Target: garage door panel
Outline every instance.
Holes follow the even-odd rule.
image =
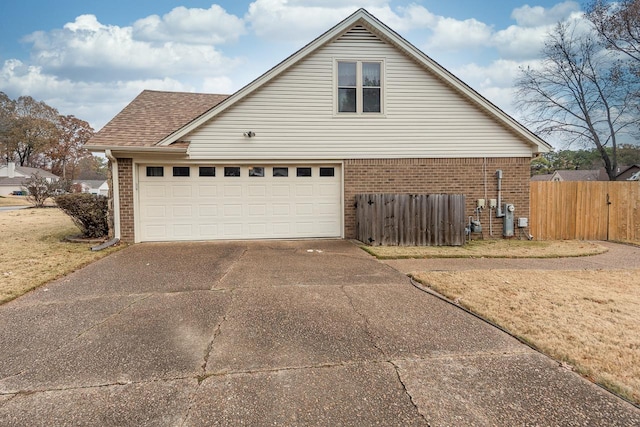
[[[171,196],[174,198],[188,198],[192,197],[192,186],[190,185],[173,185],[171,188]]]
[[[242,185],[237,184],[233,185],[226,184],[224,185],[224,189],[223,196],[226,197],[242,197]]]
[[[192,206],[190,205],[182,205],[180,206],[174,206],[172,210],[172,214],[174,219],[185,218],[189,218],[189,220],[192,216]]]
[[[218,192],[218,190],[217,186],[213,185],[199,185],[198,188],[198,196],[202,198],[207,197],[213,197],[217,196]]]
[[[200,218],[214,217],[218,216],[217,215],[218,208],[217,205],[199,205],[198,208],[198,213]]]
[[[199,176],[198,165],[191,166],[191,176],[172,176],[173,165],[164,165],[165,176],[146,176],[146,165],[140,165],[138,171],[138,200],[139,220],[137,226],[141,241],[197,240],[271,238],[320,237],[337,237],[341,235],[342,214],[341,184],[339,166],[333,166],[336,170],[336,176],[330,177],[320,176],[319,167],[312,167],[312,176],[297,177],[295,165],[288,166],[289,176],[273,176],[273,166],[254,165],[254,170],[263,168],[262,176],[249,176],[249,166],[240,166],[240,176]],[[225,166],[215,165],[217,171],[223,171]],[[279,164],[277,172],[282,175],[283,166]]]

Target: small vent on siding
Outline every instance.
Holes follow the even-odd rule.
[[[381,41],[377,36],[361,25],[357,25],[352,28],[340,37],[339,40],[344,41]]]

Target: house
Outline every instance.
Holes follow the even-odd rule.
[[[609,178],[604,168],[593,170],[556,170],[552,175],[550,180],[555,182],[568,181],[609,181]]]
[[[544,181],[551,181],[553,176],[553,174],[539,174],[531,176],[530,180],[533,182]]]
[[[514,204],[517,216],[529,216],[529,178],[531,157],[550,151],[551,147],[392,30],[362,8],[231,96],[223,95],[143,91],[87,143],[88,150],[106,153],[112,173],[114,236],[130,242],[189,240],[288,238],[355,238],[355,195],[361,193],[442,193],[465,194],[468,213],[474,215],[477,199],[496,198],[500,176],[502,201]],[[491,210],[480,214],[480,221],[488,223]]]
[[[633,165],[620,167],[620,170],[616,178],[618,182],[619,181],[632,180],[638,181],[640,173],[640,164],[635,164]]]
[[[22,166],[18,166],[13,162],[8,162],[7,164],[0,166],[0,196],[5,196],[10,194],[15,191],[23,191],[27,180],[37,174],[41,177],[45,178],[48,182],[58,181],[59,177],[47,171],[36,168]]]
[[[72,184],[79,186],[81,192],[86,193],[97,195],[107,196],[109,188],[106,180],[74,180]]]

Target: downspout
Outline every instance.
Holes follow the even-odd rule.
[[[113,155],[110,149],[105,149],[105,155],[111,163],[112,170],[111,173],[112,181],[113,207],[114,237],[110,240],[97,246],[91,248],[92,251],[98,251],[117,244],[120,240],[121,235],[120,224],[119,187],[118,164],[117,160]]]

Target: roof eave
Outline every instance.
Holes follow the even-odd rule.
[[[108,150],[115,152],[140,153],[169,154],[186,154],[188,150],[188,146],[180,147],[154,146],[150,147],[130,146],[106,145],[86,145],[83,147],[92,152],[104,152]]]

